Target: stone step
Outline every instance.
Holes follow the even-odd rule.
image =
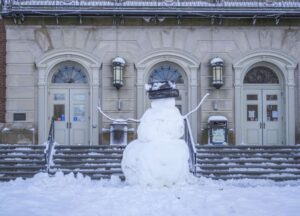
[[[109,179],[113,176],[111,175],[105,175],[93,174],[95,175],[90,175],[91,179],[94,180]],[[124,181],[125,180],[125,176],[122,174],[118,174],[120,175],[112,175],[115,176],[119,177],[121,181]]]
[[[260,163],[265,163],[280,164],[284,163],[289,164],[299,164],[300,162],[296,160],[292,159],[286,160],[288,159],[281,160],[283,159],[271,159],[273,160],[267,159],[255,159],[251,158],[243,159],[239,158],[233,159],[222,158],[220,159],[207,159],[205,160],[197,159],[197,164],[217,164],[222,163],[220,164],[235,163],[242,164],[249,163],[253,163],[255,164]]]
[[[45,149],[46,146],[44,145],[40,145],[24,144],[0,144],[0,149],[22,149],[26,150],[27,149]]]
[[[256,155],[247,155],[249,154],[241,155],[236,154],[224,155],[218,155],[220,154],[215,155],[211,154],[213,155],[208,154],[202,155],[198,155],[197,153],[197,158],[200,159],[217,159],[228,158],[232,158],[239,159],[237,158],[244,159],[250,159],[250,158],[254,159],[259,158],[257,159],[264,158],[269,158],[267,159],[276,158],[276,159],[283,158],[292,158],[298,160],[300,159],[300,155],[286,154],[274,155],[270,154]]]
[[[272,145],[268,146],[256,145],[201,145],[197,144],[195,147],[198,149],[300,149],[300,144],[294,145],[283,145],[285,146],[279,145]]]
[[[105,164],[109,163],[113,164],[117,163],[120,164],[121,162],[122,161],[118,158],[116,159],[104,159],[98,160],[100,159],[90,160],[75,160],[77,159],[71,160],[61,160],[57,159],[53,162],[58,165],[58,164],[65,165],[69,165],[86,164]]]
[[[234,150],[230,149],[224,150],[202,150],[202,149],[197,151],[197,154],[220,154],[224,155],[229,154],[300,154],[300,150],[296,149],[298,150],[252,150],[254,149],[248,150]]]
[[[12,166],[20,164],[22,165],[29,164],[45,164],[45,161],[43,160],[33,160],[29,159],[17,160],[12,159],[10,160],[2,160],[0,161],[0,165],[12,165]]]
[[[14,154],[10,155],[4,155],[6,156],[0,155],[0,160],[11,159],[15,158],[16,159],[39,159],[43,160],[45,158],[44,154],[32,154],[28,155],[18,154]]]
[[[247,170],[240,171],[216,170],[212,170],[208,171],[204,170],[199,170],[201,171],[197,171],[197,174],[204,175],[257,175],[255,176],[262,175],[268,175],[272,174],[279,175],[285,174],[294,175],[299,175],[300,177],[300,170],[292,171],[281,171],[275,170],[277,171],[271,170],[251,170],[247,171]]]
[[[215,170],[226,169],[224,170],[233,169],[270,169],[299,169],[300,171],[300,165],[266,165],[262,164],[260,165],[198,165],[195,167],[202,169]]]
[[[1,171],[0,169],[0,177],[1,175],[5,176],[3,175],[8,176],[21,177],[28,176],[32,176],[40,172],[32,171],[27,171],[29,170],[22,171],[24,170],[20,171]]]
[[[54,160],[57,159],[66,159],[64,160],[73,159],[83,160],[86,159],[84,160],[91,159],[121,159],[122,157],[122,155],[56,155],[56,154],[53,156]]]
[[[38,150],[30,149],[26,150],[12,149],[6,150],[8,149],[2,150],[4,149],[0,149],[0,155],[16,154],[43,154],[44,152],[44,150],[42,149],[36,149]]]
[[[63,154],[67,155],[72,154],[76,155],[85,154],[91,154],[89,153],[96,154],[120,154],[120,156],[123,152],[123,150],[117,149],[103,149],[89,150],[85,149],[77,150],[61,150],[55,149],[55,153],[58,154]]]
[[[72,150],[79,149],[94,149],[92,150],[97,149],[123,149],[127,146],[121,145],[55,145],[55,149],[62,150],[62,149],[69,150],[67,149],[71,150],[74,149]]]
[[[64,174],[75,173],[80,173],[84,175],[99,175],[97,174],[102,175],[110,175],[119,174],[123,174],[121,169],[109,170],[78,170],[74,171],[66,169],[60,169],[59,171],[63,172]]]
[[[27,165],[5,165],[7,166],[0,165],[0,171],[9,170],[37,170],[41,169],[40,170],[45,168],[47,166],[42,164],[40,165],[29,164]]]
[[[99,164],[95,165],[56,165],[49,167],[52,169],[71,169],[69,170],[78,169],[91,169],[89,170],[96,169],[112,169],[117,168],[121,169],[121,164]]]
[[[282,181],[289,181],[300,180],[300,176],[252,176],[247,175],[239,176],[213,176],[209,175],[211,176],[196,176],[199,177],[204,177],[216,180],[233,180],[244,179],[261,180],[265,180]]]

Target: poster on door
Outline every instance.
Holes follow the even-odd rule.
[[[82,104],[76,104],[78,105],[74,105],[73,108],[73,121],[76,122],[81,122],[86,120],[86,114],[84,113],[86,113],[85,109],[86,111],[86,106]]]

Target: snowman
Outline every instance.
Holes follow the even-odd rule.
[[[183,118],[179,111],[175,105],[175,99],[178,95],[178,90],[176,89],[174,84],[169,81],[165,82],[154,83],[146,86],[151,102],[151,107],[146,111],[142,117],[137,131],[138,139],[130,143],[124,150],[122,162],[122,169],[126,178],[126,181],[130,184],[150,185],[161,186],[169,186],[177,183],[184,182],[189,178],[189,166],[188,162],[189,156],[189,151],[185,141],[181,139],[184,133],[184,123]]]
[[[151,101],[151,106],[144,114],[140,120],[127,119],[122,121],[135,121],[140,122],[137,132],[137,139],[128,144],[124,151],[121,166],[127,182],[132,185],[167,186],[184,183],[190,178],[189,165],[189,150],[187,145],[182,138],[184,134],[184,119],[190,114],[198,109],[208,94],[204,97],[196,108],[183,117],[175,105],[175,99],[180,94],[174,83],[170,81],[165,81],[148,84],[145,87]],[[99,111],[104,115],[109,118],[105,113],[98,107]]]

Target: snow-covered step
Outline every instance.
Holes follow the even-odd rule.
[[[196,175],[210,177],[214,179],[223,179],[250,178],[269,179],[275,176],[274,180],[285,180],[293,178],[294,179],[300,179],[300,148],[297,144],[293,146],[197,146],[196,169]]]
[[[231,163],[238,164],[260,164],[264,163],[275,164],[282,164],[286,163],[291,164],[299,164],[299,161],[292,159],[271,159],[273,160],[267,159],[259,159],[247,158],[239,159],[241,158],[235,159],[221,158],[223,159],[197,159],[197,164],[233,164]]]
[[[93,179],[108,178],[113,175],[119,176],[121,178],[123,175],[121,168],[121,163],[124,146],[98,145],[100,146],[75,146],[71,145],[66,146],[58,145],[55,148],[55,153],[53,157],[53,163],[50,168],[50,172],[53,173],[60,171],[66,174],[71,173],[71,172],[75,174],[80,173]]]
[[[118,158],[114,159],[96,159],[87,161],[86,164],[117,164],[115,163],[120,164],[120,159]],[[74,160],[64,160],[64,158],[60,158],[62,159],[56,159],[55,162],[56,164],[60,164],[65,166],[72,165],[76,165],[85,163],[85,161],[73,159]]]
[[[81,170],[88,169],[109,169],[118,168],[120,169],[121,167],[120,163],[109,164],[109,163],[107,164],[89,164],[72,165],[55,165],[51,167],[54,169],[68,169],[72,170],[77,169],[83,169]]]
[[[234,150],[249,149],[249,150],[254,149],[260,149],[264,150],[271,149],[300,149],[300,144],[294,145],[270,145],[266,146],[260,145],[201,145],[199,144],[195,147],[199,150],[204,150],[209,149],[213,150],[222,149]]]
[[[109,154],[111,155],[99,155],[93,154],[91,153],[90,155],[86,154],[70,155],[64,154],[66,155],[54,155],[54,160],[59,159],[69,160],[68,159],[74,160],[72,159],[81,160],[86,160],[103,159],[113,159],[111,158],[121,159],[122,157],[122,155],[121,154],[117,155]]]
[[[6,181],[15,179],[19,177],[23,178],[27,178],[31,177],[40,172],[46,172],[46,162],[44,152],[45,146],[41,145],[26,145],[22,144],[22,145],[13,144],[7,145],[9,144],[0,144],[0,181]]]
[[[213,170],[207,171],[201,170],[197,172],[201,175],[216,175],[214,176],[221,175],[257,175],[255,176],[262,175],[266,175],[274,174],[278,175],[286,174],[299,175],[300,178],[300,170],[289,170],[285,171],[279,170],[258,170],[260,169],[254,170],[249,170],[245,169],[243,170],[228,170],[230,171],[224,170]]]
[[[123,149],[109,149],[105,148],[107,149],[94,149],[93,148],[91,152],[91,149],[83,149],[67,150],[57,149],[56,152],[57,155],[62,154],[87,154],[92,152],[93,154],[100,154],[98,155],[105,154],[121,154],[123,153]]]
[[[263,179],[277,181],[289,181],[300,180],[300,176],[289,176],[285,175],[281,176],[258,176],[250,175],[252,176],[243,175],[241,176],[222,176],[222,178],[213,176],[205,176],[207,177],[216,180],[221,180],[219,179],[225,180],[229,180],[246,179],[251,179],[256,180]],[[202,176],[197,176],[200,177]]]
[[[299,164],[293,165],[275,165],[261,164],[259,165],[200,165],[199,167],[203,170],[214,170],[231,169],[277,169],[275,170],[282,169],[298,169],[300,172],[300,166]]]
[[[283,154],[285,155],[279,154],[281,155],[273,154],[258,154],[252,155],[244,154],[242,155],[237,153],[237,154],[224,155],[220,154],[212,154],[198,155],[197,153],[197,158],[200,159],[220,159],[225,158],[230,159],[243,158],[248,159],[246,158],[260,159],[273,158],[280,159],[300,159],[300,155],[288,154]]]

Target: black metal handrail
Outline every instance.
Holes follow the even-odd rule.
[[[47,146],[45,150],[45,157],[47,164],[47,172],[49,172],[49,171],[52,155],[55,139],[55,129],[54,118],[52,117],[50,128],[47,141]]]
[[[190,172],[194,174],[195,176],[196,172],[196,150],[195,143],[193,138],[190,124],[188,119],[186,118],[184,118],[184,139],[187,145],[188,145],[189,151],[189,164]]]

